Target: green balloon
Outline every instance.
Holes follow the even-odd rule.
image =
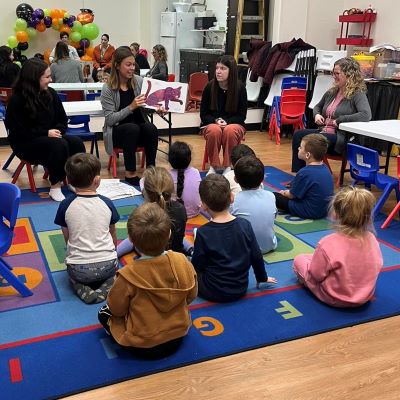
[[[34,28],[29,27],[26,31],[27,31],[29,38],[33,39],[34,38],[35,38],[37,34],[37,30]]]
[[[15,24],[15,28],[16,26],[17,31],[25,31],[27,28],[27,21],[21,18],[17,18]]]
[[[83,25],[81,33],[82,38],[92,40],[96,39],[99,34],[99,29],[96,23],[90,23],[88,24]]]
[[[72,32],[81,32],[82,28],[82,24],[78,21],[75,21],[74,20],[73,25],[71,29]]]
[[[8,37],[7,42],[10,48],[12,48],[17,47],[18,43],[18,42],[17,38],[13,35]]]
[[[71,33],[70,38],[73,42],[78,42],[80,41],[82,37],[81,38],[81,33],[76,31]]]
[[[51,10],[49,8],[45,8],[43,9],[44,15],[45,16],[50,16]]]

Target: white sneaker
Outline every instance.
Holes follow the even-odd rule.
[[[229,166],[225,168],[222,174],[222,175],[226,175],[227,173],[231,171],[231,167]]]
[[[211,174],[215,174],[216,172],[214,168],[215,167],[210,166],[210,167],[206,175],[207,176]]]
[[[51,188],[49,192],[49,197],[51,198],[55,201],[60,202],[64,200],[65,198],[61,190],[61,188]]]

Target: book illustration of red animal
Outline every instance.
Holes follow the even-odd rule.
[[[181,87],[175,88],[171,87],[167,87],[164,89],[160,89],[153,92],[153,93],[149,94],[152,86],[150,80],[147,81],[148,85],[147,90],[145,94],[146,98],[146,105],[153,107],[160,107],[164,104],[165,110],[169,110],[169,102],[179,102],[182,106],[183,102],[180,98],[181,94]]]

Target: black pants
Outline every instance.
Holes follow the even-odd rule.
[[[181,337],[150,348],[144,348],[121,346],[129,350],[136,356],[141,358],[150,359],[158,359],[166,357],[172,354],[178,350],[183,341],[183,337]],[[112,335],[108,322],[112,315],[110,310],[108,304],[104,304],[99,311],[98,315],[98,319],[100,323],[109,335],[115,340]]]
[[[336,142],[336,134],[328,134],[320,131],[316,129],[305,129],[303,130],[299,130],[294,133],[292,141],[292,165],[291,172],[297,172],[305,166],[305,161],[298,159],[298,149],[304,136],[314,133],[320,133],[326,137],[329,141],[329,145],[327,153],[334,155],[340,155],[334,151],[335,146]]]
[[[276,206],[278,210],[280,210],[290,213],[289,206],[289,198],[286,197],[281,194],[282,193],[277,192],[273,192],[273,193],[275,196],[276,202]]]
[[[65,135],[61,138],[54,138],[46,136],[38,137],[18,148],[15,152],[18,157],[33,164],[39,164],[48,169],[50,183],[53,185],[63,181],[65,179],[66,175],[64,168],[66,162],[69,157],[77,153],[85,153],[85,147],[82,141],[79,137]]]
[[[155,162],[158,143],[158,132],[156,126],[148,122],[138,124],[134,123],[127,123],[113,127],[112,137],[113,135],[113,146],[123,149],[125,167],[126,171],[135,172],[136,170],[136,151],[137,147],[144,147],[146,156],[146,166],[154,166]]]

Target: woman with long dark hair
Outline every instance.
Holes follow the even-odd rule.
[[[233,56],[228,55],[224,55],[217,61],[215,75],[214,79],[207,84],[203,92],[200,111],[201,125],[201,133],[205,136],[207,150],[210,166],[208,173],[215,173],[217,169],[221,169],[221,163],[219,157],[219,153],[222,146],[223,154],[222,166],[225,172],[229,171],[231,162],[230,157],[232,148],[239,144],[244,136],[245,132],[245,121],[247,113],[247,94],[245,86],[238,79],[237,65]]]
[[[54,62],[50,65],[52,81],[58,83],[73,83],[84,82],[84,78],[82,68],[80,62],[76,60],[70,58],[68,46],[65,42],[59,41],[55,48],[55,57]]]
[[[111,155],[114,147],[123,148],[125,168],[125,180],[132,185],[139,186],[139,178],[136,173],[136,147],[144,147],[146,156],[146,167],[155,165],[158,142],[158,132],[156,127],[148,121],[147,117],[143,110],[145,102],[145,95],[140,95],[143,78],[134,74],[135,68],[135,60],[128,46],[123,46],[116,49],[113,55],[110,76],[107,83],[102,86],[101,101],[105,117],[105,123],[103,130],[106,152]]]
[[[13,62],[14,58],[12,50],[7,46],[1,46],[0,49],[0,87],[8,87],[6,88],[12,87],[16,79],[20,69],[18,65]]]
[[[19,158],[35,164],[40,164],[48,169],[51,186],[49,194],[54,201],[61,201],[65,198],[61,191],[61,183],[66,177],[64,167],[68,158],[76,153],[85,152],[84,144],[80,138],[65,135],[67,128],[67,117],[61,101],[55,91],[48,86],[51,81],[50,67],[43,61],[38,58],[32,58],[24,63],[16,82],[12,95],[8,104],[5,123],[9,133],[8,138],[12,149]]]

